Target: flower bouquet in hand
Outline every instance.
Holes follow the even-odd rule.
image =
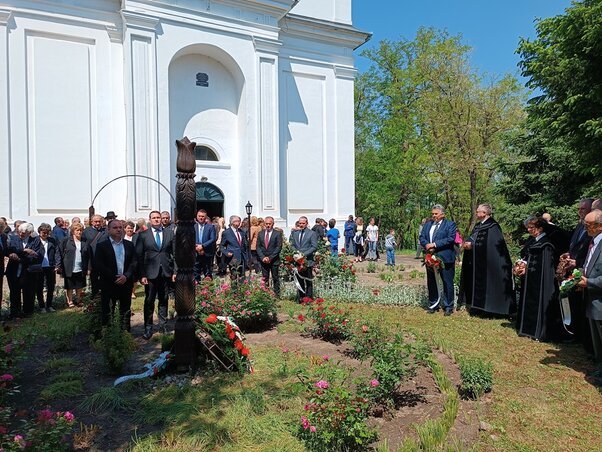
[[[440,256],[429,251],[424,251],[423,261],[423,265],[425,265],[427,269],[434,271],[441,271],[444,265],[442,258]]]
[[[574,269],[572,273],[565,279],[561,282],[560,287],[560,291],[561,295],[565,296],[566,295],[577,286],[583,275],[582,271],[579,269]]]

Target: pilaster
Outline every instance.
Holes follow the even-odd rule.
[[[6,216],[12,217],[11,193],[10,150],[10,125],[9,94],[9,48],[8,44],[10,24],[12,20],[12,13],[10,10],[0,9],[0,162],[3,162],[0,166],[0,208]]]
[[[270,215],[281,219],[280,204],[280,196],[279,153],[278,149],[279,139],[278,92],[278,53],[282,44],[278,41],[254,38],[254,44],[257,58],[258,70],[258,102],[259,116],[258,151],[260,210],[263,215]]]
[[[127,125],[127,145],[128,153],[126,167],[128,174],[144,175],[157,179],[158,173],[157,114],[157,79],[156,56],[156,38],[159,19],[143,14],[124,10],[122,12],[124,35],[124,46]],[[128,213],[141,212],[148,212],[158,206],[160,186],[149,179],[137,178],[128,183]],[[113,35],[117,34],[116,29]]]

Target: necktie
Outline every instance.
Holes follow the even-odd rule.
[[[161,240],[160,231],[159,229],[155,229],[155,240],[158,248],[160,249],[161,247]]]
[[[299,236],[299,244],[300,246],[303,240],[304,230],[304,229],[302,229]]]
[[[269,244],[270,236],[270,231],[268,230],[266,230],[265,235],[265,248],[267,249]]]
[[[237,239],[239,246],[243,243],[242,242],[240,234],[237,228],[236,233]]]

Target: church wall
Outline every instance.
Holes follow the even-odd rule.
[[[353,92],[355,72],[351,51],[328,43],[303,39],[298,36],[282,35],[283,47],[280,55],[281,69],[281,89],[283,100],[281,104],[281,150],[283,161],[282,169],[287,175],[282,197],[288,217],[288,226],[292,226],[300,215],[309,217],[311,225],[316,217],[337,219],[337,227],[341,228],[348,215],[354,213],[354,196],[355,198]]]
[[[85,215],[96,190],[109,174],[124,169],[123,138],[113,124],[123,119],[115,110],[113,93],[124,81],[118,76],[122,72],[121,49],[113,46],[107,28],[109,14],[100,11],[97,18],[85,15],[76,19],[57,9],[52,17],[29,10],[16,9],[11,12],[6,35],[6,77],[8,113],[5,123],[7,139],[1,148],[7,171],[3,180],[9,195],[0,199],[0,212],[7,217],[29,219],[36,223],[60,215]]]
[[[291,10],[292,14],[297,14],[302,16],[315,18],[335,22],[350,24],[352,20],[351,11],[351,0],[300,0],[298,4]]]

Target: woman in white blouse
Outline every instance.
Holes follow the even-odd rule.
[[[80,223],[74,223],[70,230],[70,237],[63,241],[59,247],[58,259],[57,266],[64,279],[64,286],[66,294],[67,305],[71,308],[75,306],[73,299],[73,290],[76,290],[78,304],[82,304],[83,295],[86,284],[86,276],[88,273],[88,266],[89,256],[87,243],[81,241],[84,226]]]

